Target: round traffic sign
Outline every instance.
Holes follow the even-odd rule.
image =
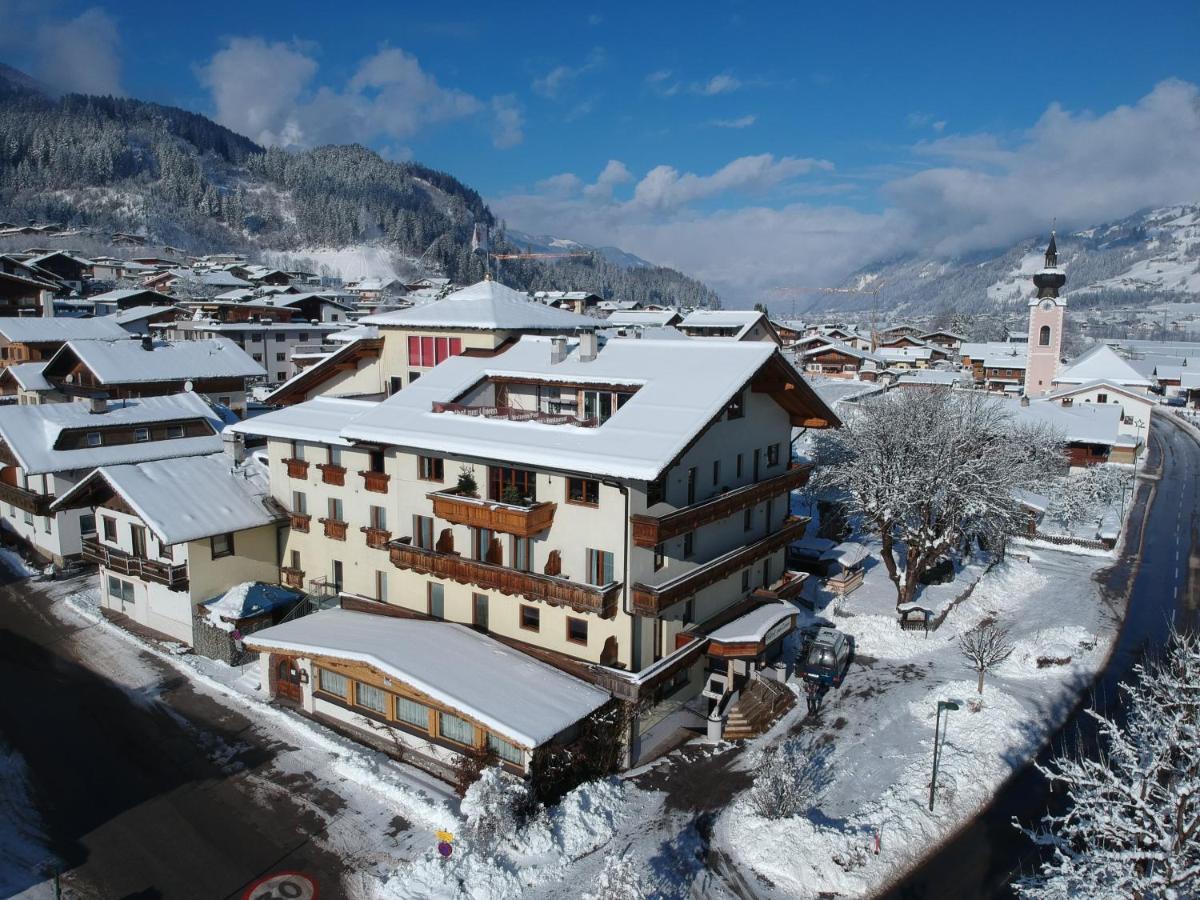
[[[281,872],[262,878],[249,887],[243,895],[243,900],[318,900],[318,889],[316,883],[310,877],[297,872]]]
[[[452,854],[453,850],[452,845],[448,842],[442,841],[437,844],[437,849],[440,855],[444,858],[448,858]]]

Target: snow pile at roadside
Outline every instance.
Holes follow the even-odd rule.
[[[0,548],[0,563],[13,574],[18,576],[29,577],[39,574],[39,570],[29,566],[19,554],[12,550],[7,548]]]
[[[29,773],[22,755],[0,740],[0,860],[5,861],[0,867],[0,895],[11,896],[41,882],[49,867],[58,865],[58,861],[47,849],[48,840],[35,809],[29,785]]]
[[[529,823],[501,839],[497,847],[473,846],[469,840],[456,841],[453,855],[446,860],[434,853],[396,871],[394,875],[376,887],[375,897],[382,900],[452,896],[484,900],[521,897],[533,887],[562,878],[564,867],[601,848],[615,834],[626,812],[626,792],[633,789],[615,778],[583,784],[567,795],[558,805],[545,810]]]
[[[207,605],[205,619],[206,623],[223,631],[232,632],[235,628],[235,621],[226,621],[224,617],[235,620],[242,616],[247,596],[257,582],[243,582],[229,589],[223,596]]]
[[[1064,625],[1040,630],[1029,637],[1015,641],[1013,655],[996,669],[996,674],[1008,677],[1021,678],[1054,676],[1056,667],[1085,665],[1090,669],[1099,664],[1095,657],[1099,651],[1096,636],[1083,627],[1075,625]]]

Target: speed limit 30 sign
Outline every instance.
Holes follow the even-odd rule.
[[[243,900],[318,900],[318,889],[315,881],[308,876],[297,872],[281,872],[262,878],[249,887],[243,895]]]

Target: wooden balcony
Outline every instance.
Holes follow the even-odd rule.
[[[641,615],[658,616],[667,608],[692,596],[702,590],[757,562],[802,536],[809,520],[805,517],[789,517],[780,529],[755,543],[742,547],[699,566],[672,580],[656,586],[639,583],[633,585],[631,603],[634,612]]]
[[[311,515],[305,514],[291,513],[289,517],[290,519],[290,526],[293,531],[306,533],[310,531]]]
[[[174,565],[164,562],[136,557],[100,543],[97,538],[84,538],[82,542],[82,555],[84,559],[102,566],[115,573],[164,585],[173,591],[185,591],[188,587],[188,574],[186,564]]]
[[[42,495],[28,489],[0,481],[0,502],[7,503],[14,507],[39,516],[49,515],[49,508],[56,498],[52,495]]]
[[[457,555],[416,547],[404,541],[395,541],[390,546],[390,560],[396,567],[479,587],[570,608],[582,612],[593,612],[605,617],[614,616],[621,587],[620,583],[598,586],[572,581],[565,578],[521,571],[498,565],[464,558]]]
[[[318,521],[324,526],[324,535],[329,538],[341,541],[345,541],[347,532],[347,522],[340,520],[325,518],[320,518]]]
[[[808,578],[808,573],[788,570],[770,587],[757,589],[753,595],[766,599],[790,601],[799,597]]]
[[[327,463],[323,463],[316,466],[322,473],[322,481],[324,483],[336,486],[344,486],[346,470],[345,467]]]
[[[306,480],[308,476],[308,470],[309,464],[307,461],[293,458],[288,458],[283,460],[289,478]]]
[[[359,475],[363,478],[364,484],[364,489],[369,492],[383,493],[387,493],[390,478],[389,474],[381,472],[359,471]]]
[[[524,537],[531,537],[548,529],[552,524],[557,503],[536,503],[528,507],[459,495],[452,490],[433,492],[427,495],[433,502],[434,516],[449,522]]]
[[[304,579],[304,571],[288,567],[280,569],[283,584],[291,588],[302,590]]]
[[[364,533],[367,546],[372,549],[386,549],[391,537],[391,532],[381,529],[368,526],[363,526],[360,530]]]
[[[651,549],[666,540],[728,517],[768,499],[802,487],[808,481],[812,466],[807,465],[792,465],[779,475],[729,491],[701,502],[660,516],[634,515],[630,517],[635,546]]]

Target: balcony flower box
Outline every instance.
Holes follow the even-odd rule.
[[[336,486],[344,486],[346,470],[344,467],[332,464],[318,464],[317,467],[322,473],[322,480],[324,483]]]
[[[289,458],[284,460],[288,477],[295,479],[307,479],[309,463],[304,460]]]
[[[528,506],[499,502],[468,496],[453,489],[434,492],[427,495],[433,502],[435,516],[449,522],[524,537],[531,537],[547,530],[552,526],[557,503],[534,503]]]
[[[364,489],[369,492],[383,493],[387,492],[390,479],[390,475],[386,473],[382,472],[360,471],[358,474],[363,478],[364,485]]]
[[[376,549],[385,550],[391,538],[391,532],[389,531],[368,526],[364,526],[360,529],[365,535],[366,544],[369,548]]]
[[[347,527],[347,523],[344,521],[326,518],[322,518],[318,520],[324,527],[324,535],[329,538],[342,541],[346,541]]]
[[[281,572],[283,583],[289,587],[296,589],[303,589],[304,571],[291,568],[282,568]]]
[[[310,531],[311,515],[305,514],[292,513],[290,516],[290,526],[293,531],[306,533]]]

